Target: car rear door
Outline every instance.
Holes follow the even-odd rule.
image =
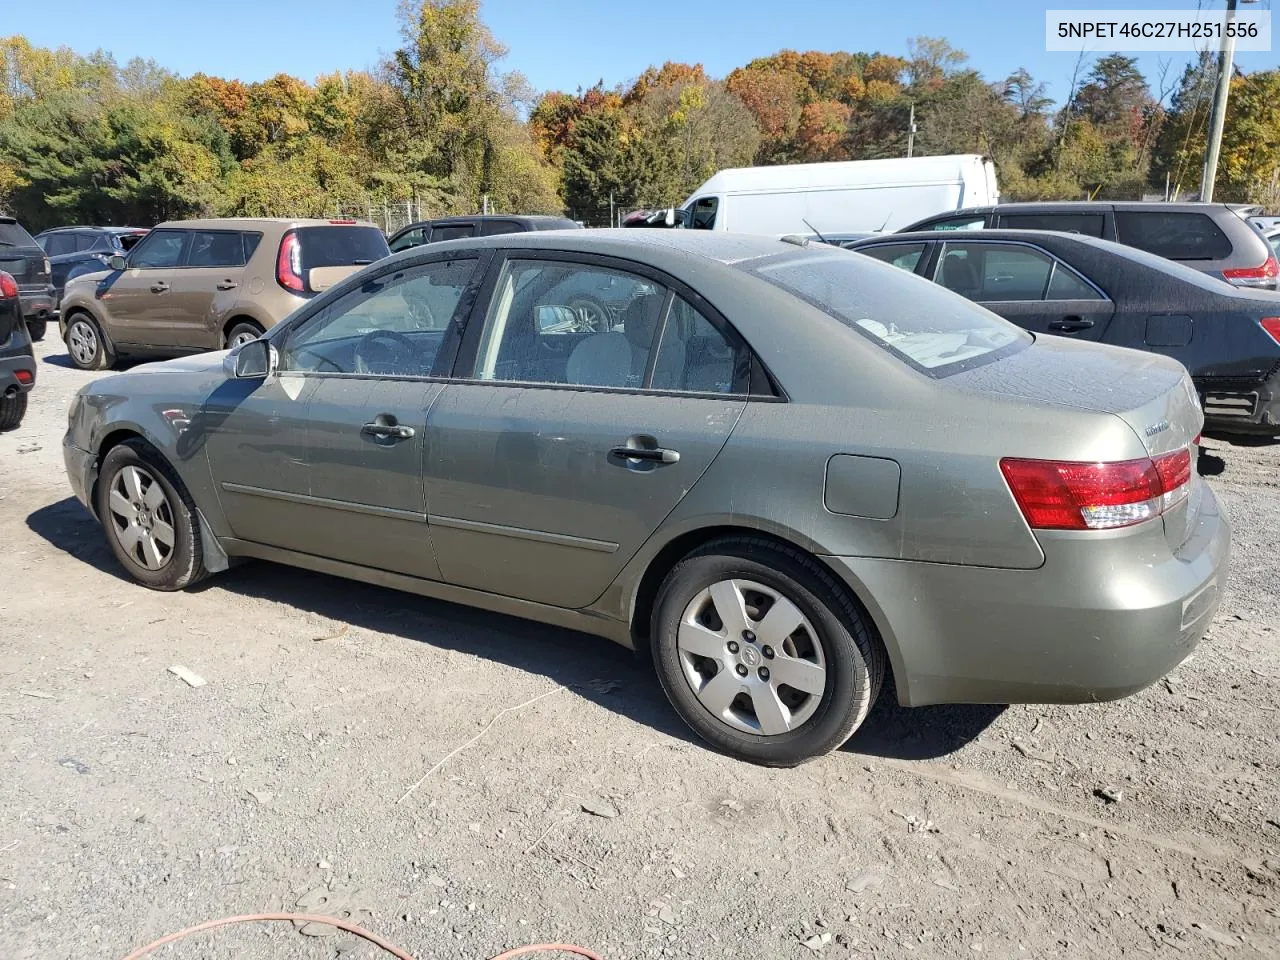
[[[956,240],[942,243],[931,278],[1029,331],[1101,341],[1115,313],[1115,305],[1104,293],[1064,262],[1033,244],[1007,241]]]
[[[588,255],[522,250],[495,264],[468,326],[452,380],[429,412],[425,477],[428,517],[444,578],[453,584],[560,607],[582,607],[594,601],[715,460],[746,406],[750,359],[738,336],[696,293],[639,264]],[[584,324],[565,300],[565,293],[583,286],[608,285],[628,293],[617,323],[606,331]]]
[[[156,345],[178,349],[217,350],[224,346],[222,323],[227,311],[237,300],[246,262],[245,236],[240,230],[193,230],[184,265],[172,272],[170,279],[170,308],[154,332]]]

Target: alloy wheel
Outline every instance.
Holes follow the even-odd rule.
[[[749,580],[720,580],[698,593],[686,606],[677,631],[676,644],[684,677],[702,706],[715,717],[735,730],[763,736],[774,736],[794,730],[811,718],[821,703],[827,680],[827,664],[820,636],[796,604],[774,588]]]
[[[121,468],[113,480],[108,500],[112,531],[124,552],[146,570],[157,571],[165,567],[172,558],[176,541],[173,508],[162,486],[153,474],[141,467],[130,465]]]
[[[67,346],[74,360],[83,366],[88,366],[92,364],[98,352],[98,339],[96,331],[91,323],[83,319],[72,320],[67,332]]]

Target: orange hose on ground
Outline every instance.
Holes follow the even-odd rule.
[[[414,960],[410,955],[371,932],[357,925],[332,916],[285,913],[264,913],[238,916],[209,921],[163,937],[129,954],[124,960],[139,960],[163,946],[203,931],[240,923],[271,921],[279,921],[326,924],[356,935],[372,943],[399,960]],[[503,953],[490,960],[507,960],[537,952],[560,952],[574,954],[587,960],[604,960],[601,956],[584,948],[565,944],[542,944],[520,947]]]

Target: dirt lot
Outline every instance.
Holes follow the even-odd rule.
[[[1213,483],[1236,525],[1231,589],[1207,640],[1168,681],[1122,703],[1079,707],[880,709],[845,750],[794,771],[767,771],[724,759],[688,739],[647,670],[625,651],[588,637],[268,564],[249,564],[183,595],[156,594],[123,581],[92,518],[69,496],[59,452],[69,397],[91,377],[71,370],[59,342],[42,344],[38,389],[25,424],[0,442],[0,958],[117,958],[167,932],[219,916],[293,909],[306,894],[324,895],[418,958],[478,960],[519,944],[565,939],[610,957],[914,957],[1280,956],[1280,612],[1280,447],[1211,443]],[[384,955],[345,936],[310,937],[278,925],[229,928],[160,951],[163,958],[358,958]],[[195,689],[167,670],[179,663],[208,681]]]

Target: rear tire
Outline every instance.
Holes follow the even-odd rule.
[[[231,349],[243,343],[260,338],[264,332],[257,324],[250,322],[240,322],[233,326],[227,334],[225,345],[227,349]]]
[[[712,542],[689,555],[669,572],[659,591],[651,622],[652,651],[661,684],[680,717],[704,740],[732,756],[766,766],[791,767],[828,753],[843,744],[864,720],[877,697],[884,674],[884,651],[868,618],[827,570],[804,552],[752,537],[739,537]]]
[[[68,317],[64,339],[72,364],[79,369],[89,371],[104,369],[114,365],[115,357],[107,346],[97,322],[85,312],[77,312]]]
[[[191,586],[206,576],[200,532],[195,505],[178,475],[156,450],[141,439],[131,439],[111,449],[104,458],[96,491],[97,512],[113,554],[132,578],[144,586],[161,591],[176,591]]]
[[[27,327],[32,341],[41,341],[46,336],[48,320],[38,319],[40,320],[27,320]]]
[[[0,397],[0,431],[7,431],[17,428],[21,423],[28,407],[28,394],[24,391],[10,397]]]

